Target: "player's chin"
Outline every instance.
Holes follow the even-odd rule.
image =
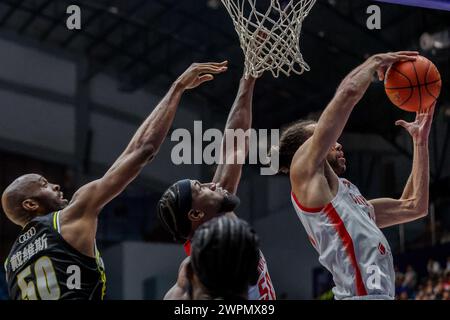
[[[346,165],[344,164],[339,164],[338,174],[339,176],[343,175],[346,171]]]
[[[231,212],[238,207],[240,203],[240,199],[235,194],[231,194],[229,193],[225,196],[224,196],[221,202],[219,212],[224,213]]]
[[[60,199],[59,203],[59,207],[62,209],[66,207],[67,207],[67,206],[69,203],[70,202],[66,199]]]
[[[335,164],[335,170],[336,174],[340,176],[341,175],[345,173],[346,169],[346,160],[343,158],[338,158]]]

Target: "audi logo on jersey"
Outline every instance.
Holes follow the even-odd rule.
[[[19,239],[19,243],[23,243],[27,241],[33,237],[36,233],[36,229],[33,227],[31,227],[27,232],[21,235],[20,235]]]

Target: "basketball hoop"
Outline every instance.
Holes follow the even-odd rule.
[[[300,74],[311,69],[303,59],[299,46],[302,23],[317,0],[271,0],[267,8],[256,7],[257,0],[221,0],[228,12],[232,18],[235,29],[239,36],[240,44],[245,56],[245,78],[251,76],[256,78],[261,76],[264,71],[269,70],[275,78],[282,72],[287,76],[292,72]]]

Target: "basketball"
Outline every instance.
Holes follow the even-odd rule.
[[[439,72],[435,65],[429,60],[422,56],[418,56],[416,61],[407,61],[395,63],[387,70],[385,80],[385,90],[390,100],[398,107],[406,111],[415,112],[428,109],[435,102],[439,95],[441,90],[441,77]]]

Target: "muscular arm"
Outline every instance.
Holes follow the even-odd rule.
[[[298,149],[293,158],[290,169],[290,177],[293,191],[300,200],[306,204],[322,205],[331,199],[331,194],[329,186],[330,182],[325,179],[323,170],[327,155],[340,137],[353,109],[363,96],[371,83],[375,72],[378,72],[381,77],[385,69],[393,63],[402,60],[414,60],[417,52],[399,52],[397,53],[378,54],[371,57],[345,77],[338,88],[334,97],[324,110],[314,130],[313,136],[309,139]],[[324,196],[313,195],[314,199],[310,199],[310,194],[305,186],[307,186],[312,190],[322,189]]]
[[[189,286],[188,271],[189,273],[188,266],[190,260],[190,256],[184,259],[179,268],[177,281],[173,287],[164,295],[164,300],[189,300],[189,294],[188,290]]]
[[[101,208],[120,193],[138,175],[145,165],[149,163],[156,154],[166,135],[172,124],[183,90],[179,85],[175,83],[154,110],[141,125],[124,151],[105,174],[103,177],[88,184],[79,189],[75,194],[67,210],[74,211],[81,215],[94,215],[98,214]]]
[[[291,177],[295,180],[299,174],[303,180],[305,173],[313,174],[325,159],[330,149],[336,142],[340,136],[354,107],[364,94],[369,86],[378,64],[375,58],[371,58],[351,72],[342,82],[338,88],[334,97],[325,109],[320,118],[317,124],[313,135],[296,153],[293,158],[290,171]]]
[[[182,95],[185,90],[194,88],[202,83],[213,79],[212,75],[226,71],[226,63],[207,63],[205,64],[193,64],[176,80],[164,97],[139,128],[124,151],[105,174],[104,176],[80,188],[75,194],[70,204],[64,211],[64,215],[74,218],[96,218],[102,207],[123,191],[126,186],[138,175],[145,165],[149,163],[157,153],[167,134],[171,126]]]
[[[314,173],[317,169],[324,161],[330,149],[336,142],[341,135],[351,113],[353,109],[363,96],[371,83],[375,72],[397,61],[404,60],[412,60],[417,53],[409,52],[393,53],[376,55],[371,57],[345,77],[338,88],[334,97],[325,109],[318,122],[313,135],[304,145],[302,152],[297,152],[294,156],[291,166],[291,172],[298,173],[302,176],[306,173]]]
[[[414,147],[413,162],[411,174],[405,186],[404,190],[400,199],[382,198],[369,201],[374,207],[377,225],[381,228],[408,222],[427,216],[428,211],[429,197],[429,161],[428,136],[431,125],[434,110],[434,106],[428,113],[418,114],[414,123],[407,123],[402,120],[401,125],[412,135]]]
[[[244,144],[235,143],[233,149],[227,145],[227,137],[234,134],[226,131],[229,129],[234,130],[241,129],[245,132],[251,128],[252,120],[252,98],[256,79],[251,77],[246,80],[242,77],[238,92],[227,121],[225,129],[225,133],[222,142],[222,152],[226,157],[223,164],[219,164],[214,176],[213,181],[231,193],[236,193],[240,179],[242,170],[242,163],[238,163],[238,159],[245,159],[248,153],[249,143],[247,135]]]

